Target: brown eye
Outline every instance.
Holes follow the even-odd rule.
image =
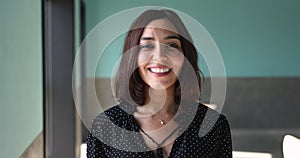
[[[149,49],[153,49],[154,47],[154,45],[152,44],[144,44],[140,46],[140,48],[145,50]]]
[[[167,45],[167,47],[176,48],[176,49],[180,47],[175,43],[171,43]]]

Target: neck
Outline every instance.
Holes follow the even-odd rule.
[[[149,115],[164,115],[173,114],[177,111],[178,107],[175,103],[174,98],[174,86],[172,86],[168,88],[163,90],[155,90],[151,88],[146,89],[146,92],[147,96],[145,105],[142,106],[137,109],[139,111],[138,112]]]

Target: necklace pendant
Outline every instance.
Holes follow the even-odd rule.
[[[160,121],[161,125],[164,125],[165,124],[161,119]]]

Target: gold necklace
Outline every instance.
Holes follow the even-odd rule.
[[[160,119],[156,118],[156,115],[153,115],[153,118],[159,121],[161,125],[165,125],[166,124],[164,120],[162,119]]]
[[[165,125],[167,123],[162,119],[156,118],[156,115],[154,113],[153,118],[159,121],[161,125]],[[174,111],[173,113],[175,112],[175,114],[174,115],[173,114],[171,114],[172,116],[173,117],[176,113],[178,111]],[[169,115],[166,117],[164,118],[166,119],[171,116]]]

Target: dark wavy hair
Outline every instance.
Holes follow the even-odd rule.
[[[188,68],[186,60],[184,63],[180,74],[175,84],[174,95],[174,99],[177,104],[179,104],[181,100],[187,98],[188,100],[199,101],[200,99],[201,81],[202,78],[200,69],[198,67],[198,57],[196,49],[193,44],[192,39],[186,28],[184,24],[179,17],[174,11],[163,9],[165,10],[148,10],[142,13],[131,25],[125,39],[123,48],[121,61],[119,67],[116,77],[115,82],[115,94],[116,99],[120,102],[124,101],[136,105],[144,105],[147,96],[145,94],[146,83],[142,79],[139,74],[138,70],[137,59],[139,51],[139,47],[138,47],[140,39],[147,24],[154,20],[159,19],[167,19],[174,25],[177,30],[180,40],[184,56],[188,61],[193,68],[192,70]],[[192,83],[193,80],[189,77],[195,74],[197,78],[197,83]]]

